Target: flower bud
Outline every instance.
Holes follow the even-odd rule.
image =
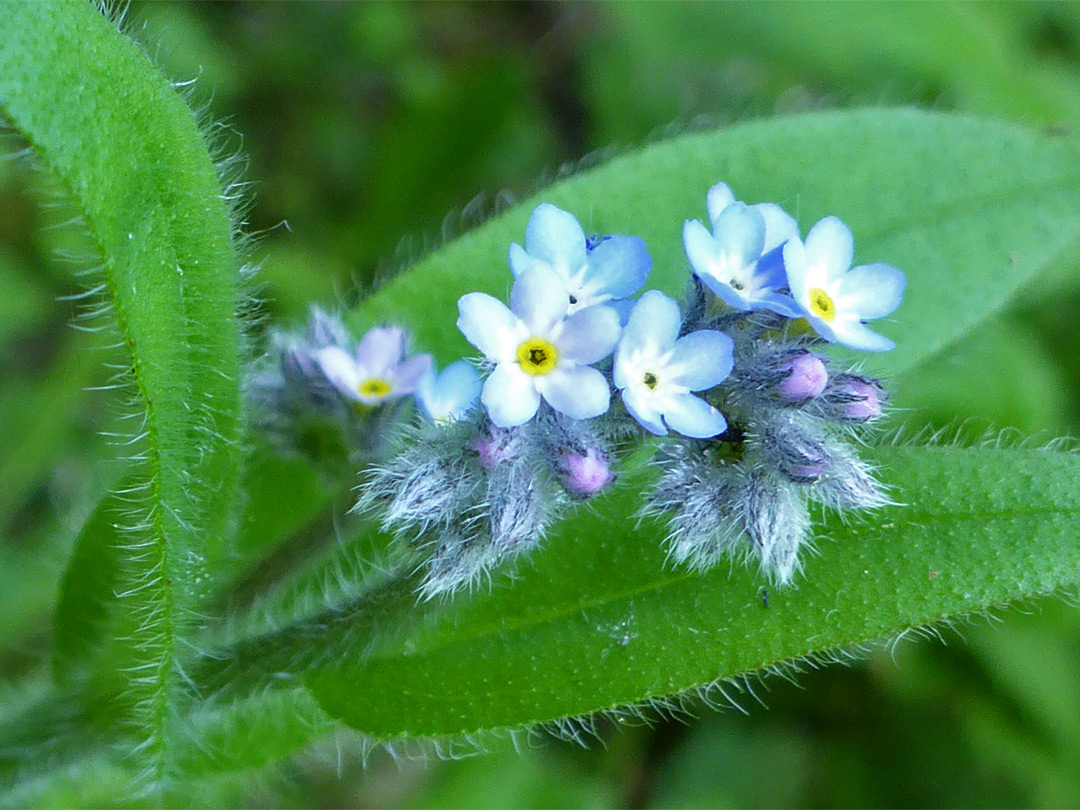
[[[567,491],[584,499],[591,498],[617,479],[611,472],[609,461],[603,452],[590,447],[584,453],[569,451],[560,456],[559,463],[562,473],[562,482]]]
[[[316,348],[323,348],[331,346],[346,348],[350,345],[351,341],[348,331],[341,319],[330,315],[316,306],[313,306],[307,328],[309,341]]]
[[[851,422],[865,422],[880,417],[882,412],[882,403],[888,399],[884,388],[877,380],[850,374],[844,374],[835,377],[825,396],[829,415],[840,421]]]
[[[782,585],[788,583],[798,567],[797,553],[809,530],[810,522],[806,505],[791,486],[778,477],[765,473],[753,473],[747,476],[743,489],[741,511],[744,528],[753,543],[763,569]]]
[[[492,427],[489,431],[483,431],[474,436],[468,443],[468,447],[477,454],[478,459],[482,466],[489,470],[494,469],[499,463],[509,459],[512,453],[512,448],[509,434],[504,430]]]
[[[789,402],[798,403],[821,396],[828,382],[829,376],[822,358],[809,352],[799,354],[781,366],[781,370],[785,370],[789,373],[776,387],[781,398]]]

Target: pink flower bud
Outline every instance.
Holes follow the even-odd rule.
[[[823,359],[813,353],[805,353],[797,356],[783,365],[780,369],[789,371],[789,375],[778,384],[777,391],[782,398],[790,402],[800,402],[818,397],[825,390],[829,377]]]
[[[848,387],[853,399],[841,408],[845,418],[854,421],[864,421],[881,416],[882,408],[877,388],[870,384],[855,382]]]
[[[570,493],[589,499],[614,481],[616,477],[611,473],[609,463],[605,455],[590,447],[585,454],[574,452],[563,453],[559,459],[563,472],[563,484]]]
[[[500,463],[510,457],[512,449],[509,439],[505,432],[496,428],[490,433],[485,432],[478,434],[471,439],[468,446],[476,453],[481,464],[487,469],[492,469]]]
[[[886,392],[878,382],[870,378],[845,374],[836,377],[825,396],[830,411],[834,418],[850,422],[863,422],[880,417],[882,413],[882,404],[887,398]]]

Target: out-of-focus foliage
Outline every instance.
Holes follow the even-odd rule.
[[[269,315],[284,322],[301,317],[310,301],[352,303],[360,290],[512,198],[520,198],[585,154],[595,159],[671,130],[811,108],[905,102],[978,113],[1070,135],[1080,126],[1080,11],[1071,4],[803,3],[441,4],[133,4],[128,24],[171,78],[196,81],[189,92],[221,126],[224,149],[244,152],[254,184],[248,220],[257,233]],[[744,695],[746,714],[704,712],[700,721],[631,728],[597,727],[607,746],[586,750],[540,738],[462,762],[395,765],[376,755],[365,770],[353,749],[329,744],[252,783],[238,778],[206,789],[221,802],[282,806],[498,806],[1068,805],[1080,794],[1080,624],[1074,609],[1040,602],[1029,616],[1010,615],[1004,625],[958,627],[966,643],[902,645],[862,663],[799,675],[800,690],[774,678],[760,695],[769,712]],[[118,453],[104,434],[125,432],[110,392],[84,390],[108,382],[109,353],[96,338],[65,327],[81,304],[64,299],[84,289],[65,264],[94,254],[76,228],[58,227],[71,217],[48,179],[25,171],[25,163],[0,159],[0,671],[5,683],[48,667],[55,596],[74,535],[120,470],[105,461]],[[966,435],[1007,427],[1047,436],[1080,431],[1080,278],[1075,255],[1021,291],[1013,307],[904,380],[894,421],[915,430],[967,420]],[[37,801],[60,806],[87,800],[56,787]],[[0,691],[0,714],[14,710],[24,698],[6,687]],[[311,497],[330,498],[324,485],[311,478]],[[106,798],[109,773],[98,773]],[[973,536],[972,553],[988,553]]]

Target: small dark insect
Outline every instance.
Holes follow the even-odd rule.
[[[759,590],[759,595],[762,601],[763,608],[769,609],[769,594],[766,588],[762,587]]]

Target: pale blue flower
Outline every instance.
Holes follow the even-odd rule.
[[[696,276],[714,293],[732,307],[745,311],[767,309],[789,317],[800,317],[801,313],[790,297],[779,292],[787,283],[783,265],[782,247],[787,241],[798,238],[798,228],[794,219],[775,204],[768,203],[751,206],[736,201],[727,184],[719,183],[710,189],[707,200],[712,233],[699,221],[686,221],[683,230],[684,249]]]
[[[598,416],[609,408],[610,390],[604,375],[589,366],[608,356],[617,344],[621,329],[617,313],[608,306],[591,306],[569,314],[569,297],[564,279],[546,263],[537,263],[522,271],[513,285],[510,308],[491,296],[473,292],[459,299],[458,329],[496,366],[483,385],[481,400],[495,426],[506,428],[525,423],[535,415],[542,397],[554,409],[577,420]]]
[[[587,307],[628,298],[642,288],[651,270],[651,258],[642,239],[629,236],[607,236],[589,240],[575,217],[553,205],[545,203],[540,205],[533,211],[527,227],[524,247],[516,243],[510,247],[509,260],[512,273],[518,278],[529,267],[542,265],[554,270],[564,281],[569,297],[569,315]]]
[[[436,424],[444,424],[460,420],[469,410],[480,394],[481,386],[479,375],[471,365],[464,361],[458,361],[446,367],[442,372],[437,374],[433,364],[419,382],[415,393],[418,404],[426,417]]]
[[[889,315],[898,307],[905,287],[905,275],[899,270],[883,263],[851,267],[854,247],[851,231],[837,217],[826,217],[813,226],[804,243],[793,239],[784,246],[784,262],[791,291],[801,313],[819,334],[826,339],[856,349],[877,352],[892,349],[895,343],[866,327],[863,322]]]
[[[634,307],[615,351],[614,366],[614,383],[622,392],[623,403],[631,415],[649,431],[658,435],[666,435],[669,428],[691,438],[706,438],[720,434],[726,429],[726,420],[717,409],[691,392],[712,388],[727,378],[733,368],[733,340],[722,332],[703,330],[678,338],[682,320],[677,303],[658,291],[645,292]]]
[[[397,327],[372,328],[364,335],[354,355],[335,345],[324,347],[315,353],[316,361],[328,381],[344,396],[366,405],[375,405],[410,394],[414,391],[418,382],[431,366],[431,355],[416,355],[404,361],[404,332]]]

